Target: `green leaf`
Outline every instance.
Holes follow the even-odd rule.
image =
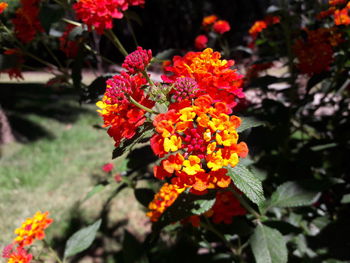
[[[156,228],[162,228],[167,225],[178,221],[186,218],[192,215],[200,215],[206,212],[211,209],[214,204],[216,199],[216,195],[215,191],[211,191],[204,195],[195,195],[187,192],[183,192],[176,200],[163,214],[159,220],[155,225]]]
[[[325,150],[327,149],[336,147],[338,145],[335,143],[327,143],[329,144],[318,145],[310,147],[311,150],[314,151],[320,151]]]
[[[157,54],[155,57],[157,60],[167,60],[173,57],[176,52],[176,50],[174,49],[169,49],[165,50]]]
[[[101,223],[101,219],[99,219],[93,224],[78,231],[71,236],[67,241],[64,253],[64,258],[75,255],[80,252],[84,251],[86,249],[91,245],[95,238],[97,232],[100,227]]]
[[[271,198],[268,203],[268,207],[294,207],[301,206],[310,205],[315,202],[318,198],[320,194],[316,191],[310,190],[304,187],[296,182],[286,182],[278,187],[274,193],[272,194]]]
[[[85,31],[84,27],[81,25],[82,26],[77,26],[75,27],[69,32],[68,37],[69,40],[72,41],[76,40],[76,38],[83,35]]]
[[[242,164],[238,163],[234,168],[228,167],[228,174],[231,178],[236,187],[241,191],[253,202],[260,206],[261,203],[265,200],[261,181],[256,178],[248,169],[248,168],[243,166]]]
[[[250,239],[250,242],[255,259],[257,263],[286,263],[288,258],[287,253],[286,241],[279,231],[276,230],[263,225],[258,225]]]
[[[41,6],[39,15],[39,19],[41,24],[47,33],[49,32],[52,24],[59,21],[64,15],[64,9],[59,5],[55,4],[51,4],[44,2]]]
[[[126,230],[124,230],[123,251],[122,249],[124,262],[131,263],[148,263],[149,261],[147,257],[146,252],[144,248],[140,242],[138,241],[136,237]]]
[[[99,184],[97,185],[95,185],[93,189],[87,193],[86,197],[83,200],[83,202],[87,200],[97,193],[102,191],[105,187],[105,185]]]
[[[258,120],[252,117],[240,117],[242,121],[241,125],[237,128],[237,132],[242,132],[250,128],[257,127],[263,125],[265,125],[264,122]]]
[[[341,200],[342,205],[343,204],[347,204],[350,203],[350,194],[347,194],[343,196]]]
[[[146,188],[138,188],[134,190],[134,193],[135,197],[143,206],[148,207],[149,203],[153,200],[155,194],[153,190]]]

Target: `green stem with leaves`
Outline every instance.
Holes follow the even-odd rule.
[[[244,208],[257,219],[260,221],[261,217],[261,216],[255,209],[251,207],[247,201],[239,194],[233,189],[230,189],[231,191],[234,195],[239,201]]]
[[[58,255],[56,251],[54,250],[53,249],[45,239],[43,239],[43,242],[44,244],[49,250],[53,255],[58,263],[64,263],[64,260],[61,260]]]
[[[208,230],[214,234],[219,238],[221,239],[224,244],[228,247],[234,256],[237,256],[237,252],[236,250],[229,240],[225,239],[227,238],[217,230],[215,228],[209,221],[208,219],[206,223],[202,222],[200,223],[202,227]]]
[[[123,56],[127,56],[128,54],[128,53],[123,46],[118,38],[111,29],[106,29],[105,31],[105,35],[108,39],[112,40],[111,41],[117,48]]]
[[[146,107],[139,103],[133,98],[131,96],[127,95],[128,100],[133,104],[139,108],[151,113],[155,114],[159,114],[158,112],[154,111],[153,110]]]

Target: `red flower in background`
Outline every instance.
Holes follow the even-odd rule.
[[[224,34],[226,32],[230,31],[230,26],[228,22],[224,20],[220,20],[216,22],[215,22],[213,26],[213,30],[217,33],[220,34]]]
[[[19,79],[24,79],[21,70],[21,66],[24,62],[23,54],[20,49],[15,48],[13,49],[9,49],[5,50],[4,54],[6,55],[15,56],[16,62],[14,66],[14,67],[2,70],[0,72],[8,74],[10,79],[12,79],[14,78],[18,80]]]
[[[280,22],[280,18],[277,16],[266,16],[263,20],[259,20],[255,22],[249,30],[249,34],[252,36],[253,40],[255,40],[260,32],[261,32],[266,28],[271,25],[276,24]]]
[[[102,170],[107,173],[109,173],[113,170],[114,166],[112,163],[107,163],[102,166]]]
[[[216,200],[214,205],[209,213],[207,212],[212,218],[214,223],[218,224],[219,223],[231,224],[233,219],[233,217],[246,214],[246,210],[241,206],[239,201],[237,200],[232,192],[228,191],[223,191],[225,192],[217,192],[216,196]]]
[[[73,9],[75,10],[77,18],[82,21],[88,26],[90,31],[94,27],[98,34],[103,34],[105,29],[111,29],[113,26],[113,19],[120,19],[124,16],[123,12],[127,10],[130,5],[143,5],[145,0],[81,0],[73,5]]]
[[[38,18],[39,14],[39,4],[40,0],[21,0],[21,8],[17,9],[15,18],[12,19],[12,23],[14,24],[14,28],[15,34],[18,39],[24,43],[29,43],[35,38],[36,34],[45,31],[42,27]]]
[[[69,39],[69,35],[71,32],[76,26],[68,23],[63,34],[59,39],[60,45],[60,49],[65,53],[68,58],[72,58],[76,57],[78,52],[79,46],[77,42],[77,41]]]
[[[208,39],[206,35],[200,35],[195,38],[195,48],[199,50],[202,50],[206,48],[207,47]]]
[[[4,12],[4,11],[8,6],[8,4],[4,2],[0,2],[0,14]]]
[[[333,61],[333,51],[332,46],[336,46],[338,44],[342,41],[341,34],[340,37],[334,29],[329,29],[321,28],[316,30],[306,30],[307,34],[307,39],[305,40],[300,38],[296,40],[293,46],[293,50],[295,54],[298,59],[297,67],[302,73],[311,75],[320,73],[324,71],[329,70],[330,65]]]

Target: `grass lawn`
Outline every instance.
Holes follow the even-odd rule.
[[[102,123],[94,105],[79,105],[75,95],[63,92],[57,94],[40,85],[31,84],[25,87],[15,86],[17,92],[10,92],[11,96],[15,96],[14,105],[9,104],[4,106],[17,136],[21,142],[12,143],[1,147],[0,172],[0,218],[1,224],[0,249],[14,238],[13,230],[20,225],[25,218],[32,216],[37,210],[49,211],[55,222],[48,230],[48,238],[59,236],[70,227],[66,220],[72,217],[72,211],[81,213],[90,223],[98,214],[102,204],[114,187],[110,186],[102,192],[83,203],[81,202],[96,182],[96,175],[103,176],[109,176],[102,172],[101,167],[105,162],[112,162],[118,166],[118,160],[111,161],[111,155],[113,148],[113,141],[104,130],[92,127]],[[117,221],[127,218],[136,219],[135,223],[131,223],[131,229],[141,228],[137,225],[140,219],[144,222],[145,216],[139,208],[130,191],[126,190],[114,200],[113,211],[110,216],[111,220]]]

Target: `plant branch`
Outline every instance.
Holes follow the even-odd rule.
[[[260,215],[256,210],[252,208],[244,198],[233,189],[230,189],[231,191],[234,195],[239,201],[245,209],[260,221],[261,216]]]
[[[105,29],[105,34],[108,39],[113,43],[124,57],[128,55],[128,53],[123,46],[118,38],[111,29],[107,29],[106,31]]]

